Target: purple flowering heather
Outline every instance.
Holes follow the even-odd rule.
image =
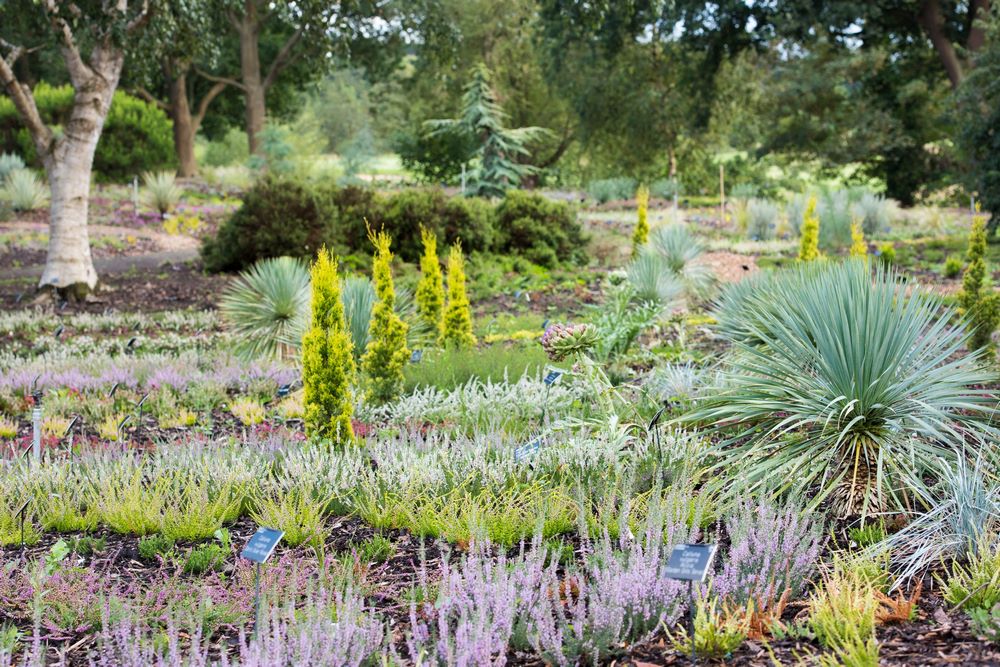
[[[813,571],[821,550],[822,523],[809,514],[790,502],[780,508],[765,499],[759,502],[743,501],[738,506],[734,514],[726,520],[726,527],[731,543],[722,572],[712,582],[713,592],[720,598],[741,605],[753,599],[758,609],[768,609],[777,603],[786,589],[794,596],[800,593],[804,584]]]
[[[157,369],[151,373],[146,382],[147,388],[154,389],[168,387],[178,392],[182,391],[191,383],[198,381],[200,374],[193,370],[187,369],[182,370],[175,367],[166,366]]]

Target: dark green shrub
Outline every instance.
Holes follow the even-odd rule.
[[[422,251],[420,228],[422,224],[446,244],[451,244],[460,239],[464,249],[471,251],[488,249],[493,239],[493,231],[489,213],[489,204],[481,201],[471,202],[459,197],[449,198],[441,189],[406,189],[390,196],[385,204],[383,221],[385,230],[392,236],[394,244],[398,244],[397,254],[406,261],[418,261]]]
[[[259,259],[270,257],[289,256],[311,260],[322,245],[332,238],[334,213],[326,197],[318,196],[313,189],[293,179],[269,176],[261,179],[246,193],[243,204],[220,228],[216,237],[206,239],[201,250],[207,271],[229,271],[243,269]]]
[[[344,187],[326,186],[321,189],[321,196],[327,198],[336,215],[336,229],[338,245],[342,245],[349,250],[370,255],[366,219],[373,229],[381,229],[384,221],[385,202],[372,188],[354,185],[349,185]]]
[[[503,253],[520,254],[535,263],[550,268],[562,261],[581,263],[586,260],[585,247],[587,240],[569,205],[548,200],[538,194],[511,190],[496,208],[495,221],[498,240],[495,248]]]
[[[175,543],[172,539],[160,534],[154,534],[140,538],[138,545],[138,550],[140,558],[147,561],[153,561],[159,556],[168,556],[172,551]]]
[[[175,159],[171,122],[162,110],[122,91],[116,91],[95,154],[93,169],[99,179],[114,181],[127,181],[144,171],[156,171],[172,167]],[[5,97],[0,97],[0,152],[15,152],[23,156],[29,165],[41,167],[28,130],[24,128],[11,101]],[[69,86],[54,87],[40,82],[33,91],[40,115],[51,126],[64,126],[69,121],[73,102],[73,89]]]

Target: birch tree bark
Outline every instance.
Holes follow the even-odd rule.
[[[148,18],[148,2],[143,3],[141,11],[131,19],[127,19],[128,1],[124,0],[103,4],[98,16],[86,16],[75,3],[56,0],[44,0],[40,3],[47,27],[57,37],[74,93],[74,102],[69,121],[58,136],[41,118],[30,87],[15,76],[14,66],[24,50],[0,36],[0,45],[8,51],[0,56],[0,81],[30,133],[38,155],[44,166],[51,190],[49,243],[45,267],[38,288],[81,298],[96,287],[97,276],[92,259],[87,228],[90,184],[94,155],[124,63],[124,50],[115,35],[132,35],[143,26]],[[88,58],[81,54],[74,28],[82,25],[91,32],[86,38],[92,45]],[[22,7],[19,11],[33,11]]]

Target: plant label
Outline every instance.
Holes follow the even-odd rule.
[[[422,349],[416,349],[411,352],[410,362],[414,364],[421,363],[423,353]]]
[[[716,544],[682,544],[674,547],[669,557],[665,573],[668,578],[680,580],[703,582],[707,576],[715,556],[717,548]]]
[[[536,452],[541,448],[541,439],[539,438],[515,449],[514,453],[515,461],[519,462]]]
[[[290,393],[291,389],[291,385],[287,383],[278,387],[277,394],[277,398],[283,398],[287,397]]]
[[[108,398],[114,398],[115,394],[119,387],[119,383],[115,382],[111,388],[108,393]]]
[[[651,420],[649,424],[648,430],[651,430],[656,427],[660,420],[666,408],[662,406],[655,414]]]
[[[253,562],[260,564],[265,562],[269,559],[275,548],[283,536],[284,532],[276,529],[260,527],[254,535],[249,540],[241,553],[241,557]]]
[[[560,378],[563,373],[562,371],[552,370],[544,378],[544,383],[549,386],[553,384]]]

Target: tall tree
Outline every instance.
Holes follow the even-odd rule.
[[[0,81],[29,132],[45,169],[51,190],[49,243],[46,264],[38,287],[44,289],[54,289],[80,297],[96,287],[97,277],[91,256],[87,226],[90,182],[95,150],[119,80],[125,58],[124,43],[136,38],[150,18],[150,0],[144,0],[137,8],[126,0],[77,2],[57,0],[11,0],[0,5]],[[62,56],[75,96],[69,120],[59,133],[48,126],[40,116],[31,88],[22,80],[18,60],[29,49],[43,47],[46,42],[55,44]]]
[[[195,138],[211,104],[230,84],[218,73],[223,64],[222,52],[233,43],[227,44],[226,26],[220,19],[218,12],[211,11],[208,4],[195,0],[162,0],[142,42],[131,45],[123,84],[138,95],[167,112],[173,123],[174,145],[178,163],[178,176],[189,177],[196,175]],[[208,71],[217,80],[210,81],[202,75]],[[231,77],[234,72],[224,72]]]
[[[377,0],[347,0],[340,2],[325,0],[300,0],[294,3],[274,2],[267,0],[220,0],[224,17],[238,39],[240,60],[240,78],[209,76],[212,81],[233,85],[244,93],[245,101],[245,127],[251,153],[258,152],[259,136],[267,117],[267,95],[282,75],[294,65],[302,65],[301,71],[317,78],[327,70],[336,56],[349,55],[355,49],[370,57],[384,58],[395,51],[390,45],[397,44],[401,25],[396,16],[398,8],[395,3]],[[262,42],[266,37],[275,48],[269,60],[262,60]],[[381,44],[386,48],[375,50],[370,48],[372,44]]]

